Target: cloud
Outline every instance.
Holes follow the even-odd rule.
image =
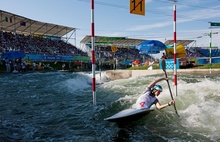
[[[146,25],[147,24],[143,25],[138,25],[130,28],[125,31],[140,31],[147,30],[155,28],[159,28],[171,25],[172,23],[173,25],[173,23],[169,21],[167,22],[162,22],[154,24],[154,23]]]
[[[194,0],[181,0],[181,3],[189,3],[191,5],[201,5],[203,2],[203,4],[207,3],[211,3],[208,1]]]
[[[188,22],[192,21],[207,20],[214,18],[219,18],[220,16],[220,7],[213,7],[213,9],[208,9],[194,10],[183,12],[179,13],[179,14],[177,13],[178,16],[176,17],[179,17],[180,21],[179,19],[178,22]]]
[[[189,11],[189,10],[181,12],[178,12],[178,8],[177,11],[177,23],[183,23],[195,21],[203,21],[207,20],[207,22],[211,20],[212,19],[219,18],[220,16],[220,7],[218,6],[214,7],[212,8],[214,9],[204,9],[194,10],[194,9]],[[174,23],[170,21],[170,18],[169,20],[161,22],[153,23],[152,21],[152,24],[145,24],[133,26],[128,29],[125,30],[127,31],[140,31],[154,29],[161,28],[165,27],[170,26]]]

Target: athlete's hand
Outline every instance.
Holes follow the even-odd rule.
[[[172,99],[169,103],[169,105],[174,105],[175,103],[174,99],[173,101]]]

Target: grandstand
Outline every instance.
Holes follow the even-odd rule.
[[[102,59],[100,60],[108,61],[109,59],[112,60],[113,58],[125,63],[129,63],[125,61],[129,61],[131,62],[135,60],[140,60],[144,62],[148,59],[152,59],[154,58],[148,55],[143,55],[139,54],[139,50],[136,49],[136,45],[137,45],[146,40],[140,39],[135,39],[124,37],[115,37],[99,36],[95,36],[96,58],[97,57]],[[91,36],[87,35],[81,40],[80,45],[81,43],[81,48],[83,48],[89,53],[91,53]]]
[[[208,47],[206,48],[202,47],[204,48],[200,47],[197,47],[193,49],[195,50],[199,53],[204,57],[210,57],[210,52],[210,48]],[[220,50],[217,48],[211,48],[211,53],[212,55],[211,56],[214,57],[220,57]]]
[[[72,35],[75,36],[76,28],[48,23],[38,21],[21,16],[15,14],[0,10],[1,15],[0,26],[1,24],[0,39],[0,52],[2,53],[11,50],[16,50],[24,52],[27,54],[32,54],[33,56],[37,54],[49,55],[60,56],[87,56],[87,54],[76,48],[76,46],[69,43],[68,41]],[[68,33],[72,33],[70,37],[66,37]],[[75,40],[77,37],[72,38]]]
[[[86,47],[86,52],[79,49],[74,45],[71,44],[67,41],[72,37],[67,37],[68,34],[72,32],[71,36],[75,36],[76,29],[71,27],[59,25],[38,21],[12,13],[0,10],[1,16],[0,23],[1,27],[0,36],[0,54],[11,50],[24,52],[26,56],[25,55],[25,60],[41,62],[39,61],[59,61],[63,62],[68,61],[72,61],[89,62],[90,60],[89,54],[91,54],[90,45],[91,47],[91,36],[86,36],[80,43]],[[140,55],[138,50],[134,47],[138,44],[146,40],[136,39],[132,39],[124,37],[112,37],[96,36],[95,43],[97,48],[96,52],[99,57],[99,62],[101,58],[104,61],[113,61],[112,58],[117,59],[122,61],[126,61],[128,60],[132,61],[138,59],[143,59],[153,58],[148,55]],[[115,50],[113,52],[113,45]],[[75,37],[71,39],[77,39]]]
[[[185,47],[192,43],[193,42],[195,42],[195,40],[176,40],[176,44],[180,44],[184,46]],[[165,40],[167,41],[164,43],[166,46],[169,45],[173,45],[174,44],[174,40]]]
[[[69,39],[73,39],[76,40],[76,37],[71,38],[71,36],[76,36],[76,28],[37,21],[32,19],[4,11],[0,10],[1,15],[0,18],[1,31],[0,32],[0,54],[12,50],[21,51],[26,54],[25,59],[36,61],[62,61],[60,62],[71,61],[90,62],[91,52],[91,36],[88,35],[83,38],[80,43],[81,46],[79,50],[76,46],[69,43]],[[139,60],[142,62],[149,60],[155,60],[152,56],[144,54],[139,54],[139,52],[136,48],[136,44],[137,45],[147,40],[142,39],[136,39],[124,37],[115,37],[99,36],[95,36],[96,57],[97,61],[101,61],[105,63],[115,64],[116,60],[122,64],[126,64],[130,63],[135,60]],[[187,57],[209,57],[209,49],[193,48],[187,48]],[[177,40],[176,44],[181,44],[186,47],[195,40]],[[220,51],[217,49],[212,49],[212,57],[220,56]],[[165,45],[173,44],[173,40],[166,40]],[[70,33],[70,37],[66,36]]]
[[[179,44],[185,45],[183,46],[186,47],[187,53],[186,57],[210,57],[210,47],[189,47],[187,46],[193,42],[195,42],[195,40],[177,40],[176,43]],[[212,52],[211,50],[212,53],[212,57],[219,57],[220,55],[220,49],[217,48],[217,47],[213,47],[211,48]],[[173,40],[167,40],[165,43],[165,45],[168,45],[173,44]]]
[[[139,44],[147,40],[139,39],[133,39],[125,37],[113,37],[99,36],[95,36],[95,42],[96,58],[106,61],[114,59],[116,59],[120,61],[125,61],[126,63],[130,63],[135,60],[141,60],[139,61],[144,62],[147,60],[155,60],[154,58],[149,55],[143,55],[139,54],[139,51],[134,47]],[[195,40],[177,40],[176,42],[177,46],[179,44],[183,45],[186,49],[186,56],[182,57],[184,58],[189,58],[204,57],[204,55],[193,48],[186,48],[193,42],[195,42]],[[91,36],[87,36],[82,39],[80,43],[81,43],[81,46],[85,46],[83,47],[87,49],[88,54],[91,53]],[[173,40],[167,40],[164,44],[168,46],[169,45],[173,45]]]

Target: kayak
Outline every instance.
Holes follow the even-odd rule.
[[[141,118],[146,115],[152,111],[154,111],[154,109],[150,108],[144,108],[140,109],[132,108],[128,108],[130,109],[126,109],[119,112],[115,114],[110,117],[103,119],[106,121],[119,123],[124,122],[128,122],[137,120]]]

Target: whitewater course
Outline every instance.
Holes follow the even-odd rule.
[[[164,77],[164,74],[160,74],[132,77],[125,79],[110,80],[108,75],[104,71],[96,74],[97,84],[96,89],[97,101],[97,105],[93,106],[93,101],[91,85],[92,81],[92,76],[91,72],[81,73],[64,72],[30,73],[6,74],[0,76],[0,142],[95,142],[109,142],[113,141],[122,142],[213,142],[220,142],[220,91],[219,87],[220,81],[220,76],[217,74],[206,75],[190,74],[178,74],[178,95],[174,97],[180,118],[175,113],[174,108],[171,106],[160,111],[158,110],[153,111],[138,121],[124,127],[119,127],[114,123],[103,120],[108,117],[124,109],[130,108],[149,83],[156,78]],[[171,99],[166,81],[158,83],[165,89],[158,98],[162,104],[166,103]],[[173,74],[168,74],[170,81],[172,91],[174,90],[173,83]]]

